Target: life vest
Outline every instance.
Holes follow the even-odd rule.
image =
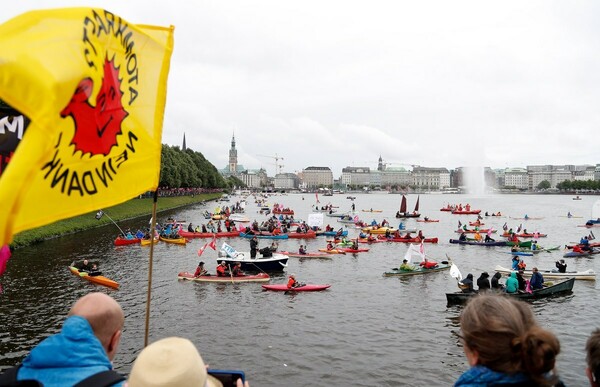
[[[421,266],[426,269],[430,269],[434,268],[438,266],[438,263],[433,261],[428,261],[424,262],[421,262],[420,265]]]

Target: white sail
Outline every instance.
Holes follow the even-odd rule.
[[[410,263],[411,263],[411,259],[413,255],[413,254],[419,256],[421,259],[421,261],[425,261],[425,255],[422,244],[419,246],[411,244],[410,243],[408,249],[405,254],[404,259],[405,259]]]

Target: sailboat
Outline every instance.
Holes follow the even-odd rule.
[[[406,195],[402,195],[402,199],[400,209],[396,214],[396,218],[415,218],[420,217],[419,208],[419,204],[420,196],[419,196],[415,205],[414,211],[411,213],[407,212],[407,200],[405,196]]]

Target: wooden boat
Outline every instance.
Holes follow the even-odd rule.
[[[148,246],[152,244],[156,244],[158,243],[160,239],[157,237],[156,237],[152,239],[141,239],[140,241],[140,245],[143,246]]]
[[[466,209],[460,210],[456,209],[451,211],[452,214],[465,215],[476,214],[478,214],[482,211],[480,210],[464,210]]]
[[[531,293],[524,292],[514,293],[500,293],[507,296],[525,300],[532,300],[562,295],[571,293],[576,278],[572,277],[570,278],[555,282],[539,290],[535,290]],[[471,297],[477,296],[478,293],[474,292],[471,293],[456,292],[452,293],[446,293],[447,304],[448,306],[465,304]]]
[[[448,261],[443,261],[436,266],[436,267],[429,269],[420,266],[416,266],[414,270],[401,270],[398,268],[394,268],[390,271],[382,273],[384,277],[401,276],[409,276],[416,275],[425,274],[442,271],[450,269],[451,265]]]
[[[561,279],[574,277],[577,280],[596,280],[596,274],[594,270],[589,269],[584,271],[568,271],[564,273],[561,273],[554,270],[538,270],[543,275],[544,279]],[[505,274],[509,274],[513,272],[513,270],[497,265],[494,270],[501,273]],[[526,270],[523,272],[523,276],[528,277],[532,276],[532,270]]]
[[[537,233],[517,233],[516,236],[520,238],[530,238],[547,237],[547,234]],[[501,235],[504,237],[509,237],[512,235],[507,232],[505,232]]]
[[[289,239],[309,239],[316,238],[317,235],[315,231],[311,230],[310,230],[306,232],[288,232],[287,234]]]
[[[267,282],[270,280],[270,276],[265,273],[259,273],[255,275],[251,275],[231,276],[220,277],[215,275],[194,277],[193,273],[185,272],[180,272],[178,275],[178,279],[182,280],[186,280],[200,282],[228,283],[236,283],[259,282]]]
[[[395,217],[398,218],[415,218],[420,217],[419,208],[419,203],[420,197],[419,195],[415,205],[414,211],[411,213],[407,212],[407,200],[405,196],[406,195],[402,195],[400,210],[396,213]]]
[[[230,237],[236,237],[240,235],[240,232],[236,230],[230,231],[220,232],[214,233],[206,232],[208,233],[196,232],[192,232],[180,230],[179,233],[180,236],[186,238],[210,238],[217,237],[215,238]]]
[[[247,234],[243,232],[240,232],[239,235],[240,237],[249,238],[253,238],[255,235],[257,238],[268,239],[288,239],[288,234],[274,234],[266,232],[262,232],[250,234]]]
[[[287,255],[280,253],[274,253],[270,256],[264,256],[258,252],[256,258],[251,258],[249,252],[236,252],[236,257],[222,256],[220,251],[217,261],[219,263],[223,260],[232,267],[236,262],[240,262],[242,270],[251,271],[260,271],[264,272],[277,271],[282,271],[287,266],[287,262],[289,258]]]
[[[73,274],[90,282],[101,285],[116,289],[119,289],[119,284],[115,281],[101,275],[93,276],[95,275],[90,275],[86,272],[80,272],[75,266],[70,266],[69,269]]]
[[[306,258],[325,259],[329,259],[333,258],[333,257],[338,254],[331,253],[315,252],[310,253],[308,252],[304,254],[294,253],[283,251],[281,253],[286,255],[289,257],[299,258],[303,259]]]
[[[128,239],[126,238],[117,237],[114,242],[114,245],[117,246],[131,245],[135,244],[139,244],[141,239],[139,238]]]
[[[507,246],[507,242],[505,241],[478,242],[474,240],[467,240],[463,241],[456,239],[451,239],[450,238],[449,243],[454,244],[469,245],[473,245],[489,247],[494,246]]]
[[[395,237],[391,237],[387,238],[384,236],[378,236],[378,239],[385,241],[391,242],[410,243],[421,243],[421,241],[425,243],[438,243],[438,238],[428,238],[422,239],[417,236],[409,238],[401,237],[399,238]]]
[[[189,242],[188,241],[187,239],[182,237],[180,238],[169,238],[161,236],[160,235],[160,240],[166,243],[177,244],[181,245],[185,245]]]

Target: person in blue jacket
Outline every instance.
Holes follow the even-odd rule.
[[[124,323],[124,314],[119,304],[111,297],[103,293],[96,292],[85,295],[74,304],[60,332],[45,339],[32,349],[30,353],[24,360],[17,374],[17,381],[33,379],[39,381],[46,387],[72,386],[89,377],[100,372],[112,370],[112,363],[118,348]]]
[[[544,280],[542,275],[535,266],[532,270],[532,276],[530,282],[530,286],[532,290],[542,289],[543,287]]]

